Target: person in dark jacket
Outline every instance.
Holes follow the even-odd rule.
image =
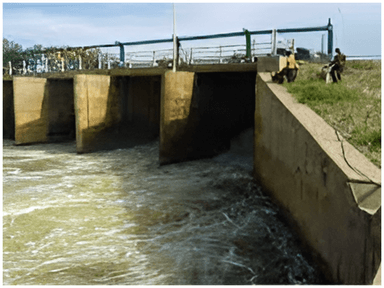
[[[341,73],[343,72],[345,64],[346,58],[346,56],[345,55],[341,53],[339,48],[336,48],[335,51],[337,53],[335,56],[333,61],[331,61],[330,66],[332,66],[330,73],[332,77],[333,83],[337,83],[339,79],[340,82],[341,80]]]

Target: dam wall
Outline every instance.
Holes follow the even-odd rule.
[[[319,116],[305,105],[297,103],[284,87],[271,82],[270,72],[257,74],[254,146],[254,177],[273,197],[280,206],[284,209],[314,257],[321,265],[323,271],[331,283],[360,285],[373,283],[378,271],[381,260],[381,171],[346,141]]]
[[[13,80],[3,80],[3,138],[5,139],[9,139],[14,140],[15,138],[15,127],[14,108],[13,85]]]

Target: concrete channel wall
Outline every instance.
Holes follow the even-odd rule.
[[[3,138],[6,139],[10,139],[14,140],[15,138],[15,126],[14,109],[13,86],[13,81],[11,80],[3,80]]]
[[[158,137],[160,132],[160,90],[161,75],[143,76],[130,77],[126,76],[94,75],[77,75],[74,77],[77,151],[79,153],[89,152],[101,149],[109,149],[129,147],[142,141],[146,141]]]
[[[257,77],[256,96],[254,154],[254,176],[262,185],[287,212],[295,226],[315,258],[322,266],[323,271],[330,281],[341,284],[372,284],[378,271],[381,259],[381,171],[342,138],[320,117],[306,106],[295,102],[292,96],[280,85],[272,83],[270,73],[259,73]]]
[[[15,144],[26,144],[38,142],[46,142],[61,141],[67,139],[74,138],[74,125],[75,121],[73,91],[73,78],[54,79],[23,77],[15,77],[13,81],[15,129]]]
[[[160,164],[165,164],[213,156],[229,149],[231,139],[246,129],[253,126],[256,72],[225,72],[207,73],[180,72],[174,73],[170,71],[165,73],[163,80],[162,93],[160,153]]]

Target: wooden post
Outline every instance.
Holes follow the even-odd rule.
[[[26,73],[26,62],[27,61],[23,60],[23,75],[27,74]]]
[[[98,69],[101,69],[102,67],[101,53],[100,55],[99,53],[98,58]]]
[[[82,70],[82,58],[79,54],[79,70]]]
[[[12,65],[10,60],[9,62],[9,74],[11,77],[12,73]]]

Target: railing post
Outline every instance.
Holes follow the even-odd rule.
[[[156,52],[154,50],[153,52],[153,67],[158,66],[156,64],[156,60],[155,56]]]
[[[64,64],[64,58],[61,58],[62,68],[61,66],[61,71],[64,72],[65,71]]]
[[[98,69],[101,69],[102,67],[101,53],[99,53],[98,58]]]
[[[250,32],[246,29],[243,28],[244,33],[246,38],[246,58],[250,59],[251,57],[251,36]]]
[[[23,75],[27,74],[26,73],[26,62],[27,61],[23,60]]]
[[[253,57],[254,54],[255,56],[256,54],[256,41],[254,38],[253,42],[253,55],[251,57],[251,62],[254,62],[254,57]]]
[[[132,54],[131,54],[129,59],[129,63],[128,67],[131,68],[132,68]]]
[[[9,75],[12,76],[12,65],[10,60],[9,63]]]
[[[273,29],[272,35],[271,36],[272,48],[271,55],[274,56],[276,55],[277,51],[277,44],[276,46],[277,40],[276,29]]]
[[[222,47],[220,46],[219,48],[220,50],[219,62],[221,65],[223,61],[222,60]]]
[[[331,20],[329,17],[328,28],[328,56],[330,60],[332,59],[333,51],[333,25],[331,24]]]
[[[48,57],[46,57],[45,60],[45,71],[48,72],[49,72],[48,69]]]
[[[82,58],[80,54],[79,57],[79,70],[82,70]]]
[[[122,45],[122,43],[118,41],[115,41],[115,44],[118,45],[119,45],[120,49],[120,60],[119,67],[123,67],[125,62],[125,58],[124,45]]]
[[[190,64],[193,64],[193,48],[191,48],[190,51]]]

